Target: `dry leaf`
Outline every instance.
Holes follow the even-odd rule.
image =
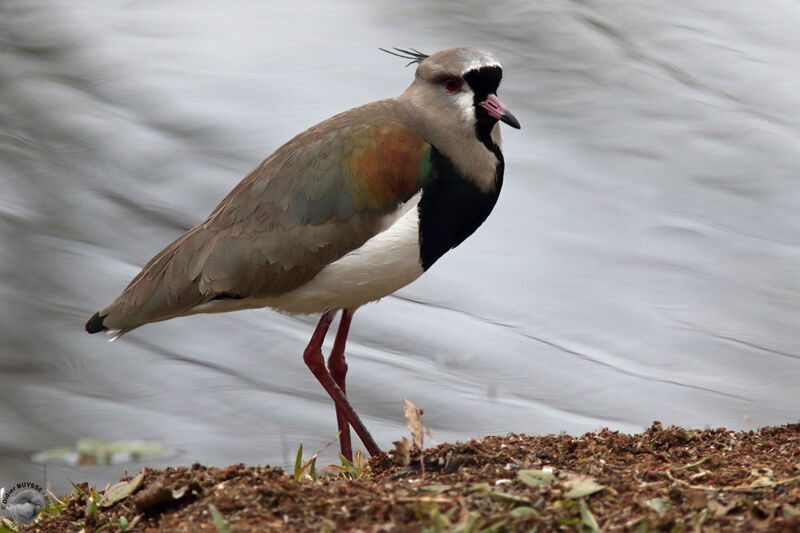
[[[417,406],[407,399],[404,399],[405,413],[406,422],[412,436],[413,443],[420,451],[423,447],[423,440],[424,430],[421,419],[422,411]]]
[[[597,521],[584,500],[581,500],[580,505],[580,510],[581,522],[587,527],[590,532],[595,533],[600,533],[601,530]]]
[[[593,478],[586,476],[576,476],[571,479],[564,481],[564,485],[568,490],[564,496],[571,499],[576,499],[593,494],[605,488],[605,486],[597,483]]]
[[[520,496],[499,491],[490,490],[488,494],[493,499],[500,502],[506,503],[521,504],[525,504],[530,505],[531,501],[527,498]]]
[[[401,440],[393,442],[394,448],[389,453],[394,459],[394,463],[400,466],[407,466],[410,462],[410,458],[411,444],[405,436]]]
[[[666,499],[662,498],[654,498],[644,501],[645,505],[654,511],[660,516],[664,514],[670,508],[670,504]]]
[[[555,479],[555,475],[551,472],[541,471],[543,470],[530,469],[532,470],[520,470],[517,474],[519,479],[528,486],[535,487],[542,487],[550,485]]]
[[[421,487],[420,490],[428,492],[444,492],[451,489],[452,487],[451,485],[441,484],[432,484],[427,486]]]
[[[129,481],[123,481],[112,486],[106,490],[100,500],[99,505],[102,507],[108,507],[132,494],[141,487],[144,477],[143,471],[141,472]]]
[[[707,501],[707,509],[711,511],[715,516],[719,517],[724,516],[735,510],[739,506],[739,502],[732,502],[727,504],[723,504],[717,501],[712,499]]]

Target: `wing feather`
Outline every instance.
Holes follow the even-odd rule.
[[[357,248],[386,227],[386,221],[433,176],[430,160],[430,145],[409,126],[400,104],[390,100],[375,103],[337,116],[299,135],[280,148],[239,183],[205,221],[171,244],[150,261],[113,304],[99,312],[107,328],[128,331],[145,323],[193,313],[198,306],[221,295],[254,300],[287,292],[307,282],[328,264]]]

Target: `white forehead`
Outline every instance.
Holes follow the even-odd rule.
[[[430,72],[435,71],[443,71],[455,74],[463,74],[471,70],[483,67],[494,66],[500,67],[500,62],[491,52],[477,48],[467,47],[461,47],[443,50],[435,53],[426,59],[419,65],[418,70]]]
[[[489,66],[501,66],[499,60],[490,52],[478,49],[471,49],[473,53],[464,58],[464,64],[462,72],[466,73],[471,70]]]

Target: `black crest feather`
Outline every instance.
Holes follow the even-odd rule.
[[[411,60],[406,66],[416,63],[421,63],[425,59],[430,56],[421,52],[413,48],[406,50],[397,48],[393,48],[394,52],[383,48],[378,49],[391,55],[402,58]]]

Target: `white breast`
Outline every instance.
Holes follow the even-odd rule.
[[[360,247],[327,266],[306,284],[292,291],[279,296],[257,301],[260,305],[267,306],[291,313],[308,314],[343,308],[353,309],[371,301],[377,300],[390,294],[417,279],[423,272],[419,251],[419,219],[416,207],[419,200],[419,194],[406,204],[406,212],[384,231],[376,235]]]

